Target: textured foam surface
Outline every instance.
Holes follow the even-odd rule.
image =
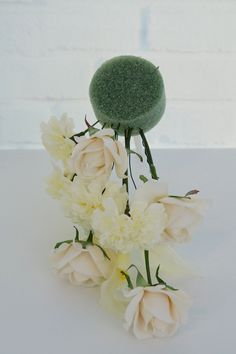
[[[158,68],[148,61],[139,57],[131,56],[119,56],[106,61],[95,73],[90,84],[90,98],[96,117],[102,124],[106,123],[108,126],[119,127],[119,133],[123,135],[124,129],[133,128],[132,134],[136,135],[141,127],[145,132],[149,130],[158,123],[165,110],[165,93],[163,80]]]

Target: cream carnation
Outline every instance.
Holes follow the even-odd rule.
[[[50,118],[49,123],[41,123],[42,140],[43,144],[50,155],[55,159],[65,161],[71,156],[72,150],[75,144],[70,138],[74,133],[74,124],[72,119],[67,116],[67,114],[63,114],[59,120],[55,117]]]
[[[52,257],[52,261],[53,267],[59,275],[67,279],[72,283],[76,285],[80,285],[91,286],[98,285],[108,277],[110,273],[110,262],[104,255],[101,249],[94,245],[87,245],[85,250],[83,249],[81,244],[77,242],[73,242],[69,244],[63,243],[56,249],[55,249]]]
[[[110,198],[104,201],[103,206],[104,210],[95,210],[92,219],[92,225],[101,244],[105,247],[111,248],[112,250],[126,253],[136,248],[147,249],[160,240],[163,231],[166,225],[166,216],[164,208],[161,204],[152,204],[148,206],[147,203],[137,202],[132,205],[129,216],[123,213],[120,213],[116,205],[113,200]]]
[[[71,182],[69,178],[64,175],[62,171],[58,168],[54,167],[53,171],[46,181],[47,185],[47,191],[53,198],[58,199],[70,188]]]
[[[136,337],[140,339],[143,339],[151,337],[166,337],[173,334],[181,324],[185,323],[187,311],[190,305],[190,300],[186,293],[180,290],[174,291],[168,290],[162,285],[155,285],[157,286],[142,287],[138,287],[131,290],[127,289],[124,293],[124,297],[130,300],[124,315],[124,325],[127,330],[131,329]]]
[[[75,173],[82,179],[91,181],[95,178],[99,178],[106,181],[110,175],[114,164],[117,176],[122,179],[127,168],[127,153],[125,147],[120,142],[113,139],[114,135],[114,131],[111,129],[103,129],[88,137],[83,136],[77,139],[77,145],[74,147],[71,161]]]
[[[70,189],[65,192],[62,197],[61,201],[66,215],[71,218],[73,222],[82,226],[86,229],[90,229],[92,217],[95,210],[103,210],[103,202],[108,198],[112,198],[114,201],[120,213],[124,212],[126,206],[127,198],[127,194],[123,185],[121,188],[117,183],[112,182],[108,182],[105,186],[98,181],[94,181],[86,185],[81,182],[78,177],[75,177],[74,182],[70,185]]]

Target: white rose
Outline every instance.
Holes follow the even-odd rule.
[[[76,285],[94,286],[98,285],[108,277],[110,273],[110,262],[104,255],[101,249],[94,245],[87,245],[86,249],[83,249],[81,244],[77,242],[69,243],[63,243],[56,249],[54,251],[52,258],[53,267],[59,275],[65,278],[69,279],[70,282]]]
[[[102,129],[88,138],[83,136],[77,139],[77,144],[74,149],[72,155],[72,165],[75,172],[81,179],[88,180],[92,180],[96,178],[100,178],[107,180],[111,173],[113,165],[114,164],[117,176],[122,179],[127,168],[127,153],[125,147],[120,142],[113,139],[114,133],[113,129]]]
[[[135,336],[140,339],[143,339],[151,337],[166,337],[171,335],[176,331],[178,327],[186,321],[187,315],[186,317],[187,311],[190,305],[190,300],[186,293],[180,290],[174,291],[168,290],[162,285],[155,285],[157,286],[144,287],[138,287],[124,292],[124,297],[131,299],[125,311],[124,318],[125,322],[124,325],[127,330],[132,329]]]
[[[192,234],[196,228],[201,222],[203,218],[203,213],[206,207],[206,202],[202,200],[195,196],[191,196],[191,199],[181,198],[166,197],[159,200],[164,205],[168,218],[167,225],[163,235],[164,240],[182,243],[190,240]]]

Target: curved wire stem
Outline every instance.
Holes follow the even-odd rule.
[[[130,149],[130,144],[131,134],[132,130],[129,128],[127,129],[126,129],[124,133],[125,141],[125,147],[127,150],[128,152]],[[129,195],[129,189],[128,172],[128,168],[125,173],[125,177],[122,181],[122,184],[126,186],[126,190],[128,195]],[[130,208],[129,203],[129,197],[128,199],[125,212],[126,215],[129,215]]]
[[[154,164],[150,148],[148,142],[142,129],[140,129],[139,131],[142,139],[142,143],[144,147],[145,154],[147,158],[147,162],[149,166],[150,171],[152,178],[153,179],[158,180],[159,178],[157,174],[156,168]]]
[[[130,176],[135,189],[137,189],[137,188],[132,172],[132,168],[131,164],[132,166],[131,161],[131,154],[130,152],[128,156],[129,166]]]

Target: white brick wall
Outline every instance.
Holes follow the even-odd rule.
[[[94,117],[88,97],[88,87],[92,75],[101,62],[115,55],[128,54],[140,55],[159,65],[165,79],[167,98],[167,109],[161,123],[149,134],[153,147],[181,146],[236,147],[236,122],[235,118],[236,106],[236,1],[224,0],[89,0],[0,0],[0,148],[25,148],[40,147],[39,123],[53,114],[59,115],[65,111],[76,120],[79,129],[86,113],[93,122]]]

